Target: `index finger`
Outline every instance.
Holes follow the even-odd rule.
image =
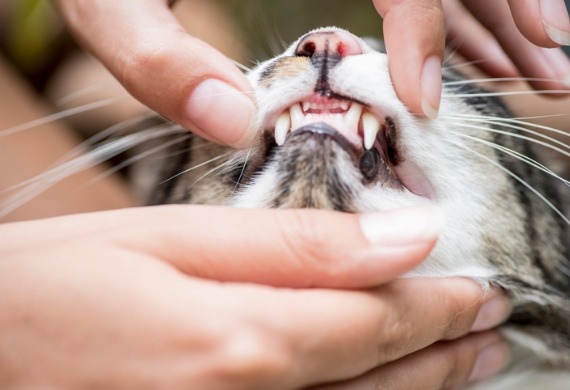
[[[397,95],[412,113],[433,118],[437,116],[441,94],[441,63],[443,58],[445,39],[444,16],[440,0],[374,0],[374,4],[379,13],[383,18],[384,37],[389,58],[389,69]]]
[[[194,131],[203,137],[216,142],[238,147],[248,146],[254,136],[247,131],[254,118],[254,104],[246,94],[251,91],[251,86],[245,77],[229,59],[205,43],[187,34],[168,7],[167,2],[161,0],[137,2],[115,1],[72,1],[59,1],[59,5],[73,32],[89,51],[98,57],[132,95],[146,105],[168,118]]]

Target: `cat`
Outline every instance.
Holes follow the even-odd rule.
[[[51,170],[32,183],[29,193],[18,195],[0,211],[4,214],[49,185],[54,177],[63,177],[150,138],[145,155],[159,151],[157,159],[142,160],[133,171],[136,186],[150,204],[180,203],[213,204],[247,208],[319,208],[350,212],[365,212],[436,204],[446,215],[446,227],[430,256],[406,277],[466,276],[474,279],[486,287],[493,285],[505,290],[514,303],[513,313],[501,330],[512,345],[513,359],[509,369],[496,377],[470,387],[474,389],[535,389],[546,384],[549,389],[570,389],[570,323],[570,183],[542,163],[528,134],[534,132],[532,125],[514,117],[496,94],[485,90],[450,67],[444,67],[442,101],[437,119],[421,118],[411,114],[397,96],[388,73],[388,56],[370,43],[338,28],[329,27],[308,32],[281,54],[256,66],[246,74],[253,87],[258,114],[252,130],[257,134],[254,144],[246,150],[234,150],[197,138],[181,127],[156,120],[157,126],[102,145],[86,156],[76,158]],[[554,150],[563,151],[569,147],[543,137]]]
[[[387,55],[374,49],[365,41],[339,28],[323,28],[312,31],[300,38],[283,53],[255,67],[246,75],[254,87],[258,113],[254,129],[258,138],[250,149],[239,151],[231,150],[190,135],[169,148],[163,165],[144,166],[149,204],[176,203],[214,204],[248,208],[320,208],[351,212],[364,212],[430,204],[437,204],[446,214],[446,228],[428,259],[406,277],[433,276],[465,276],[504,289],[514,302],[514,312],[502,329],[514,350],[512,366],[502,375],[476,386],[482,389],[536,388],[546,382],[552,388],[570,388],[570,347],[570,223],[567,216],[570,199],[567,182],[539,162],[520,120],[515,119],[501,100],[450,68],[444,68],[441,108],[437,119],[420,118],[411,114],[397,97],[389,76]]]

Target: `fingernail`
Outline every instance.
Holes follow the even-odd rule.
[[[431,56],[425,61],[422,72],[421,79],[421,94],[422,92],[421,104],[422,110],[425,116],[431,119],[437,118],[441,98],[442,78],[441,59],[437,56]]]
[[[477,332],[494,328],[504,322],[509,316],[512,310],[512,306],[509,299],[502,294],[497,292],[486,300],[481,307],[471,328],[471,332]]]
[[[186,104],[186,117],[204,133],[221,143],[235,147],[244,147],[249,146],[253,139],[251,128],[254,117],[255,108],[253,102],[241,92],[221,80],[213,79],[207,79],[194,88]]]
[[[360,217],[361,228],[364,235],[372,245],[395,246],[400,246],[417,243],[419,241],[426,241],[436,239],[443,229],[445,223],[443,214],[439,208],[435,207],[417,207],[391,211],[362,214]]]
[[[546,31],[549,37],[555,42],[561,45],[570,45],[570,21],[566,7],[563,1],[545,0],[540,0],[540,9],[543,22]]]
[[[508,364],[510,360],[510,355],[508,347],[503,341],[498,341],[482,349],[476,360],[468,381],[478,381],[494,375],[503,370]]]

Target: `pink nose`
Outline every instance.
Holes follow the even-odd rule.
[[[295,55],[304,57],[323,56],[338,56],[342,57],[362,54],[362,49],[356,37],[345,31],[318,31],[308,34],[301,39],[295,51]]]

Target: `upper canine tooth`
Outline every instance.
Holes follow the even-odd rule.
[[[285,111],[278,117],[275,127],[275,140],[278,146],[282,146],[288,133],[290,129],[291,121],[290,117],[289,112]]]
[[[304,115],[302,110],[300,104],[295,104],[290,107],[291,124],[291,129],[294,130],[302,123],[304,119]]]
[[[375,142],[377,134],[380,128],[380,123],[376,117],[369,113],[366,112],[362,114],[362,119],[364,134],[364,145],[367,150],[370,150],[373,146]]]
[[[340,108],[344,111],[348,110],[349,103],[345,101],[341,101],[340,104]]]
[[[345,115],[345,119],[346,123],[350,126],[353,126],[353,128],[357,128],[359,123],[362,112],[362,107],[361,105],[357,103],[353,103],[348,111]]]
[[[302,108],[304,112],[307,112],[311,107],[311,103],[307,101],[306,101],[302,103]]]

